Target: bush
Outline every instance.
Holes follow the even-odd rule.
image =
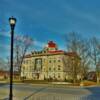
[[[71,79],[65,79],[65,82],[73,83],[73,80]]]

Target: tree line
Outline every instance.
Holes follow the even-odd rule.
[[[93,67],[96,73],[97,80],[97,84],[100,80],[100,39],[96,37],[87,38],[83,38],[80,34],[73,32],[70,33],[65,36],[67,51],[69,52],[73,52],[77,53],[78,57],[79,55],[80,61],[78,62],[77,58],[74,59],[74,63],[72,58],[71,61],[65,60],[66,67],[69,69],[69,72],[73,79],[73,82],[76,82],[77,80],[77,75],[80,74],[81,76],[81,80],[83,80],[86,76],[89,71],[90,71]]]
[[[91,68],[94,68],[97,76],[97,82],[99,82],[100,64],[100,39],[96,37],[88,38],[83,38],[82,36],[75,32],[71,32],[71,33],[65,35],[64,37],[66,45],[67,52],[73,52],[77,54],[78,56],[73,58],[73,57],[70,59],[69,60],[65,58],[63,60],[66,67],[66,71],[67,69],[70,76],[71,75],[74,83],[75,82],[77,81],[77,75],[80,74],[81,76],[81,80],[83,80],[84,79]],[[14,43],[14,66],[17,67],[18,72],[21,73],[21,68],[23,61],[24,58],[28,50],[31,46],[35,46],[33,44],[34,42],[32,38],[28,36],[17,36],[16,38],[15,36]]]

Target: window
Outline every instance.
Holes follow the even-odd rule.
[[[44,53],[46,53],[45,49],[43,52]]]
[[[61,66],[59,64],[58,66],[58,70],[61,70]]]
[[[49,60],[49,63],[51,63],[51,60]]]
[[[36,60],[35,58],[35,68],[34,69],[38,71],[40,71],[42,68],[42,59],[41,58],[37,58]]]
[[[56,61],[57,60],[54,60],[54,64]]]
[[[53,76],[55,79],[55,74]]]
[[[32,64],[34,64],[34,61],[32,61]]]
[[[60,62],[60,60],[57,61]]]
[[[46,61],[44,58],[44,63]]]
[[[49,71],[51,71],[51,68],[49,68]]]
[[[54,68],[54,72],[56,69],[57,68]]]
[[[45,72],[45,67],[44,70]]]
[[[24,59],[23,64],[25,64],[25,60]]]
[[[58,75],[58,78],[60,78],[60,72]]]

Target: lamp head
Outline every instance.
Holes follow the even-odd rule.
[[[9,18],[9,22],[12,30],[14,30],[14,29],[16,22],[16,18],[14,18],[13,16]]]

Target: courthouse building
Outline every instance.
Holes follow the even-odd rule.
[[[44,49],[40,51],[34,51],[29,54],[26,55],[23,62],[21,70],[21,77],[23,77],[27,79],[36,80],[43,80],[47,79],[60,80],[64,80],[70,78],[69,74],[68,76],[68,71],[66,67],[66,65],[64,61],[64,57],[65,58],[69,59],[71,57],[75,57],[76,55],[76,53],[70,52],[66,52],[62,50],[59,50],[56,44],[57,43],[52,42],[54,41],[49,41],[46,47],[42,48]]]

